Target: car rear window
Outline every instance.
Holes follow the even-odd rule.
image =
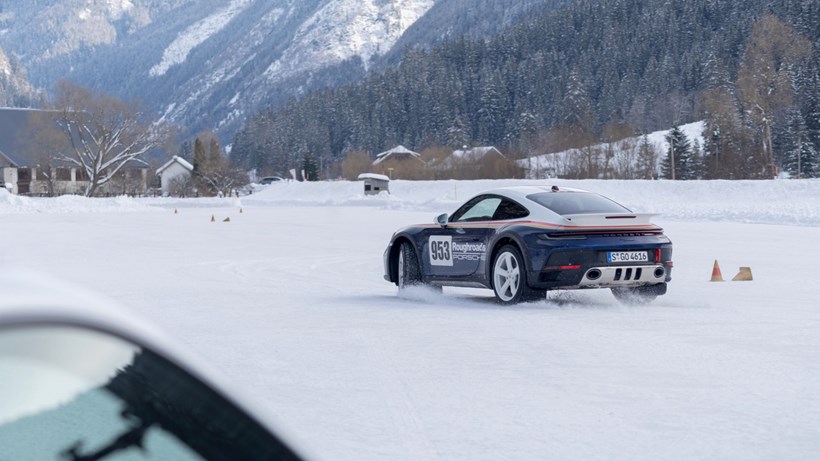
[[[527,198],[543,206],[560,215],[586,214],[597,213],[616,213],[631,212],[628,209],[611,200],[596,194],[584,192],[566,192],[545,192],[528,195]]]

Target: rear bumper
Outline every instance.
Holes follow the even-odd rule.
[[[649,261],[613,264],[607,262],[606,253],[612,248],[585,248],[563,249],[553,251],[540,260],[534,258],[527,274],[529,286],[536,289],[569,289],[592,288],[628,287],[655,285],[671,281],[671,277],[673,265],[671,260],[672,252],[671,244],[642,247],[634,246],[627,248],[631,250],[645,250],[649,252]],[[656,257],[656,248],[660,248],[660,258]]]
[[[651,266],[623,266],[598,268],[600,267],[589,267],[562,271],[558,274],[554,271],[534,271],[528,273],[529,286],[535,289],[549,290],[554,289],[577,289],[645,286],[671,282],[671,268],[658,265]],[[663,271],[661,276],[654,275],[656,268]],[[600,275],[596,277],[594,270],[600,270]]]
[[[653,265],[592,267],[584,273],[578,287],[585,288],[612,287],[625,287],[647,285],[652,285],[665,282],[667,281],[667,269],[661,264]]]

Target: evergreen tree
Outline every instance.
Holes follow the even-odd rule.
[[[212,196],[222,194],[228,194],[241,183],[248,180],[239,170],[232,168],[228,160],[224,155],[216,137],[212,132],[206,131],[198,134],[194,141],[193,166],[193,183],[197,190],[198,195]]]
[[[207,172],[208,166],[209,157],[202,140],[198,137],[194,140],[193,157],[193,169],[194,173],[199,173],[201,174]]]
[[[589,97],[584,87],[581,77],[577,71],[573,70],[569,75],[569,79],[564,97],[561,103],[559,124],[569,127],[580,132],[588,133],[592,131],[593,119]]]
[[[319,181],[319,168],[315,158],[312,154],[308,152],[304,155],[302,163],[302,170],[304,177],[303,179],[307,181]]]
[[[455,149],[460,149],[463,147],[468,145],[470,141],[469,135],[460,116],[456,116],[453,121],[452,125],[447,129],[446,140],[448,146]]]
[[[670,144],[661,166],[661,176],[667,179],[685,180],[696,179],[696,170],[695,163],[692,158],[692,150],[690,142],[686,135],[682,132],[677,125],[666,135],[665,139]],[[672,166],[674,162],[674,171]]]
[[[702,151],[699,140],[695,139],[692,143],[691,165],[692,173],[692,177],[686,179],[704,179],[706,176],[706,168],[703,151]]]
[[[814,71],[810,70],[811,76],[804,82],[801,101],[803,102],[804,112],[804,116],[807,132],[807,136],[816,151],[820,152],[820,68],[820,58],[816,59]]]
[[[789,112],[787,134],[787,144],[783,155],[782,168],[794,178],[815,178],[820,171],[820,156],[814,146],[809,137],[804,117],[802,115],[799,110],[794,109]]]
[[[190,141],[183,141],[179,147],[177,154],[178,157],[189,160],[192,153],[192,147]]]

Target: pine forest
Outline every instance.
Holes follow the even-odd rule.
[[[306,162],[318,165],[319,177],[339,177],[345,161],[355,158],[375,159],[376,154],[397,145],[434,153],[467,146],[494,145],[511,158],[522,158],[635,136],[699,120],[704,120],[703,146],[673,130],[669,132],[670,152],[662,152],[660,174],[675,179],[764,179],[785,171],[792,177],[820,176],[820,5],[816,0],[579,0],[557,7],[550,5],[488,39],[450,37],[428,49],[407,49],[398,65],[371,74],[358,83],[315,91],[251,115],[232,141],[231,160],[235,166],[273,175],[302,168]],[[597,168],[578,172],[578,177],[601,177]]]

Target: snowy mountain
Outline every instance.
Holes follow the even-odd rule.
[[[168,119],[194,130],[206,127],[227,129],[242,120],[243,114],[265,104],[285,99],[315,83],[320,84],[348,81],[361,75],[371,58],[390,49],[403,32],[429,10],[435,0],[91,0],[83,2],[72,0],[24,0],[0,5],[0,45],[13,52],[28,69],[36,86],[50,89],[59,79],[66,79],[125,98],[139,99]],[[347,71],[334,70],[328,77],[315,74],[349,60],[356,61]]]
[[[411,26],[417,23],[436,4],[451,6],[447,9],[438,8],[438,20],[447,20],[440,12],[455,15],[474,6],[459,0],[87,0],[24,0],[0,3],[0,46],[12,53],[27,68],[34,86],[49,90],[62,78],[123,98],[138,99],[167,119],[193,131],[211,127],[229,136],[247,114],[318,87],[349,82],[363,76],[372,60],[387,53]],[[402,42],[402,47],[418,45],[418,40],[440,39],[440,35]],[[512,0],[487,0],[480,4],[506,5],[516,3]],[[547,1],[528,0],[527,4]],[[481,16],[473,13],[474,21]]]
[[[33,85],[49,91],[61,78],[123,98],[140,100],[149,108],[192,133],[204,128],[215,129],[227,140],[247,115],[320,87],[351,82],[363,76],[372,63],[379,64],[388,54],[394,63],[402,53],[391,49],[426,46],[449,35],[472,31],[472,35],[492,34],[536,4],[561,3],[565,0],[136,0],[22,0],[0,3],[0,45],[27,67]],[[487,13],[497,19],[488,22]]]

